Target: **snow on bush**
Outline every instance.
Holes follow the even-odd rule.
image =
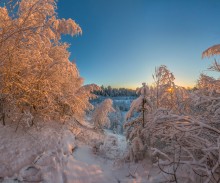
[[[165,68],[161,69],[156,70],[156,83],[154,88],[152,88],[146,97],[149,101],[144,106],[144,97],[140,95],[140,97],[132,103],[130,110],[127,115],[127,122],[125,125],[127,132],[127,138],[130,143],[130,150],[127,158],[132,161],[136,161],[141,160],[147,157],[158,167],[168,182],[216,182],[220,182],[220,155],[220,117],[219,112],[220,106],[219,79],[215,79],[202,75],[198,82],[198,90],[188,92],[183,88],[176,86],[173,81],[163,74]],[[139,112],[137,116],[133,115],[133,111]],[[143,91],[144,85],[141,89]],[[158,73],[160,71],[163,73]]]
[[[123,151],[123,150],[119,148],[123,148],[118,146],[121,144],[119,143],[120,139],[116,138],[118,137],[113,135],[108,135],[104,140],[103,144],[100,145],[100,150],[99,150],[101,154],[104,154],[106,158],[110,159],[114,159],[122,157]]]

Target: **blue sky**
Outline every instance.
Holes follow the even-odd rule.
[[[79,69],[81,76],[85,79],[85,83],[95,83],[99,85],[111,85],[115,87],[124,87],[135,88],[141,85],[143,81],[149,84],[153,82],[152,75],[156,66],[165,65],[173,72],[176,78],[176,84],[186,86],[193,86],[198,78],[199,74],[203,72],[219,78],[219,73],[210,72],[206,70],[214,59],[201,59],[202,51],[215,44],[220,43],[220,0],[118,0],[71,0],[67,1],[61,0],[58,3],[58,14],[59,18],[72,18],[80,25],[83,31],[83,35],[72,38],[68,36],[64,36],[62,40],[70,43],[71,60],[75,60]]]

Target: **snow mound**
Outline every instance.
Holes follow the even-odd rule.
[[[121,135],[113,134],[110,132],[106,130],[105,133],[106,136],[105,137],[103,142],[100,146],[100,153],[105,156],[105,157],[109,159],[116,160],[124,157],[124,152],[125,152],[127,147],[127,143],[125,137]]]
[[[28,131],[24,132],[19,132],[15,133],[11,127],[1,126],[0,131],[1,136],[0,143],[0,177],[4,177],[3,183],[22,181],[29,182],[36,182],[59,183],[66,182],[66,178],[68,175],[68,162],[73,160],[72,151],[76,148],[74,135],[70,131],[66,129],[64,125],[51,122],[50,125],[46,126],[40,130],[36,130],[36,128],[33,128]]]

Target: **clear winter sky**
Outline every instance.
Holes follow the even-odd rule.
[[[153,82],[152,76],[155,67],[162,64],[167,66],[174,74],[176,78],[176,84],[184,86],[193,86],[198,78],[199,74],[203,72],[219,78],[219,73],[214,73],[206,70],[214,59],[201,59],[201,55],[204,50],[213,45],[220,43],[220,0],[59,0],[58,5],[58,14],[59,18],[72,18],[80,25],[83,31],[82,36],[72,38],[64,36],[63,40],[70,43],[71,60],[75,60],[81,75],[85,80],[85,84],[94,83],[107,86],[137,88],[144,81],[150,84]]]

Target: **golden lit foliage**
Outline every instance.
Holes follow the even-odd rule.
[[[61,42],[61,34],[69,34],[73,36],[82,33],[81,29],[73,20],[57,19],[56,12],[56,0],[23,0],[21,1],[9,1],[6,6],[0,8],[0,93],[5,102],[4,109],[10,109],[15,105],[14,116],[19,116],[27,110],[31,115],[45,118],[64,119],[69,116],[81,117],[86,109],[90,106],[88,100],[91,96],[89,92],[82,88],[83,80],[79,75],[76,65],[69,60],[68,44]]]

